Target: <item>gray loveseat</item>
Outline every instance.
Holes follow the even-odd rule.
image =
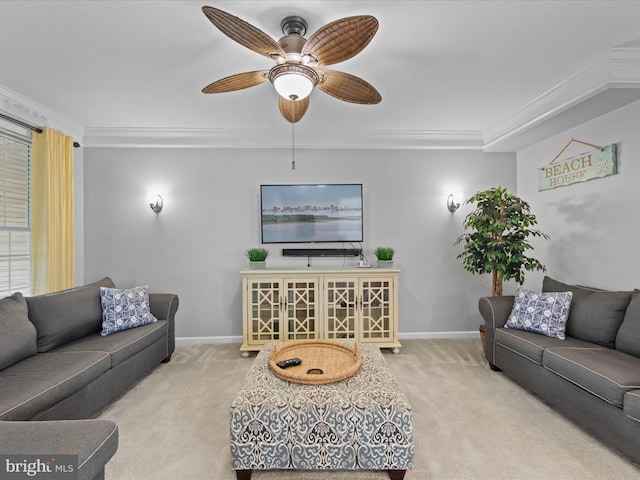
[[[164,361],[168,361],[175,347],[174,319],[178,306],[178,296],[173,294],[149,294],[149,309],[158,321],[104,336],[100,335],[102,320],[100,287],[115,288],[111,279],[107,277],[94,283],[65,291],[25,298],[19,293],[0,300],[0,455],[63,454],[78,455],[78,476],[79,480],[104,478],[104,466],[117,450],[118,436],[116,423],[105,420],[92,420],[100,411]]]
[[[612,292],[594,288],[566,284],[544,277],[542,292],[573,292],[567,323],[565,339],[552,338],[538,333],[505,327],[514,305],[514,296],[484,297],[479,300],[479,310],[485,322],[485,355],[492,369],[501,370],[519,384],[540,397],[552,407],[581,426],[604,443],[624,454],[636,463],[640,463],[640,291]]]

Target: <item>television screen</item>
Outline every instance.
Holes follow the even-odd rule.
[[[305,243],[328,242],[363,242],[362,184],[308,184],[306,185],[261,185],[261,225],[262,243]]]

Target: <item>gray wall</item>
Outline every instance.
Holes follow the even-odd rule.
[[[238,271],[247,267],[246,248],[259,245],[259,185],[269,183],[364,183],[365,240],[364,247],[371,260],[375,260],[370,253],[376,246],[391,245],[397,250],[395,265],[403,270],[400,279],[400,332],[404,337],[474,335],[481,321],[477,309],[477,297],[490,293],[490,278],[474,276],[464,270],[456,257],[462,247],[453,245],[469,207],[463,206],[453,215],[446,209],[446,197],[453,191],[461,191],[466,196],[498,184],[515,190],[516,170],[515,154],[487,154],[469,151],[363,150],[298,150],[296,154],[297,170],[290,170],[290,150],[218,149],[85,148],[84,161],[84,208],[85,282],[110,274],[119,287],[148,284],[152,292],[178,292],[181,301],[177,323],[177,337],[198,337],[203,341],[222,341],[241,336],[241,283]],[[279,246],[270,245],[269,266],[306,267],[306,259],[281,258]],[[158,216],[146,204],[146,192],[158,190],[164,196],[165,208]],[[342,259],[313,259],[313,265],[342,265]]]
[[[640,263],[640,250],[637,245],[640,232],[638,208],[640,201],[640,136],[637,129],[640,124],[640,102],[635,102],[521,151],[517,155],[517,193],[530,203],[538,218],[540,229],[551,236],[551,241],[535,241],[536,257],[548,266],[548,275],[559,280],[610,289],[626,289],[639,288],[638,267]],[[618,174],[541,192],[537,191],[536,169],[548,164],[572,138],[600,146],[616,143],[618,150]],[[569,158],[593,149],[575,143],[562,154],[561,159]],[[540,289],[543,274],[530,274],[527,280],[527,288]]]

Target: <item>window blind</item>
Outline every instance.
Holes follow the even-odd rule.
[[[25,295],[31,295],[31,247],[30,216],[30,175],[31,137],[0,128],[0,298],[4,297],[18,291]]]

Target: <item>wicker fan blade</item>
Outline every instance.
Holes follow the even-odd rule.
[[[328,70],[321,70],[321,75],[323,78],[319,84],[319,88],[326,93],[334,97],[347,102],[361,104],[376,104],[380,102],[382,98],[378,91],[367,82],[358,77],[343,72]]]
[[[202,91],[204,93],[218,93],[234,91],[244,89],[255,86],[268,80],[262,71],[252,71],[229,76],[212,83],[205,87]]]
[[[306,112],[309,104],[309,97],[305,97],[305,98],[301,100],[291,101],[286,99],[282,97],[279,97],[279,108],[282,115],[289,123],[296,123],[300,121]]]
[[[280,56],[284,57],[285,53],[281,46],[268,35],[256,27],[239,18],[218,9],[207,6],[202,7],[203,12],[212,23],[223,33],[233,40],[250,49],[262,55],[269,57],[281,55]]]
[[[318,59],[318,65],[332,65],[346,60],[356,55],[368,45],[378,29],[378,22],[375,17],[366,15],[349,17],[337,20],[322,27],[310,37],[303,47],[302,54],[309,54]]]

